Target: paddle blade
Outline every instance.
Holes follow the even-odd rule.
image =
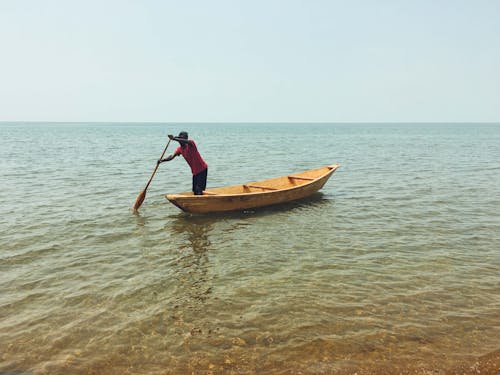
[[[133,208],[135,212],[136,211],[138,210],[138,209],[142,204],[145,198],[146,194],[146,190],[145,190],[138,194],[135,204]]]

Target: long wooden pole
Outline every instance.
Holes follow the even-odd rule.
[[[159,163],[157,163],[155,168],[152,174],[143,191],[141,191],[138,195],[135,203],[133,208],[136,212],[138,209],[142,204],[146,196],[146,191],[150,184],[159,166]],[[160,157],[160,161],[162,159],[168,147],[171,140],[170,138],[169,140],[163,151],[163,152]]]

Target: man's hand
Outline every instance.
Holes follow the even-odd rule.
[[[161,164],[163,161],[162,159],[158,159],[157,161],[157,165]]]
[[[168,137],[171,141],[174,137],[173,135],[169,134]]]

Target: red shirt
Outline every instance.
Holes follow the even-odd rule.
[[[208,168],[208,166],[199,153],[196,146],[195,142],[192,140],[188,140],[188,143],[184,147],[180,146],[175,150],[174,155],[182,155],[190,167],[193,175],[197,174]]]

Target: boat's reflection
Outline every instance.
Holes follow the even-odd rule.
[[[172,221],[167,224],[167,229],[183,239],[184,243],[180,246],[185,250],[191,249],[194,253],[203,254],[209,250],[211,244],[209,236],[213,228],[214,222],[210,217],[203,217],[189,216],[181,213],[176,215]]]
[[[211,247],[210,233],[214,224],[202,220],[186,218],[181,214],[166,223],[165,231],[172,233],[172,237],[176,239],[175,250],[177,253],[177,257],[175,261],[170,264],[177,269],[174,273],[176,289],[176,304],[183,310],[188,310],[201,311],[204,304],[210,296],[212,292],[212,281],[214,276],[211,272],[210,262],[208,254]]]

